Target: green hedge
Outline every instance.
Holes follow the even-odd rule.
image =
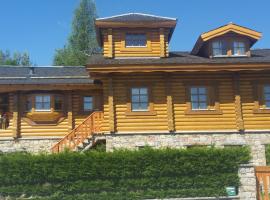
[[[266,159],[267,165],[270,165],[270,145],[266,145],[265,147]]]
[[[48,155],[36,155],[16,153],[14,154],[4,154],[0,155],[0,195],[6,196],[17,197],[23,194],[27,196],[37,196],[44,200],[63,199],[118,199],[132,199],[153,198],[176,197],[213,196],[218,196],[225,195],[225,186],[239,186],[239,180],[237,172],[240,164],[248,162],[250,158],[248,149],[244,147],[226,149],[206,148],[193,148],[186,150],[169,149],[155,150],[148,148],[137,151],[129,151],[123,150],[110,153],[101,152],[73,153],[67,153]]]

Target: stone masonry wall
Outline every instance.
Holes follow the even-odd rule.
[[[21,151],[34,153],[43,152],[49,152],[51,147],[58,141],[60,140],[58,139],[53,138],[51,139],[46,139],[34,138],[28,139],[25,138],[21,139],[15,139],[17,140],[12,139],[0,140],[0,152],[10,152]]]
[[[266,165],[265,152],[265,144],[270,144],[270,133],[253,133],[248,133],[199,133],[186,133],[172,134],[168,133],[160,134],[162,133],[154,134],[119,134],[119,133],[107,135],[106,138],[106,150],[110,151],[121,148],[134,149],[145,146],[149,146],[155,148],[169,147],[174,148],[183,148],[194,145],[202,145],[209,146],[213,145],[217,147],[221,147],[233,145],[246,145],[250,146],[252,155],[252,163],[255,165]]]

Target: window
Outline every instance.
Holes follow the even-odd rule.
[[[54,110],[57,110],[58,111],[63,109],[63,100],[62,96],[56,95],[54,98]]]
[[[88,111],[92,111],[93,109],[93,97],[89,96],[84,96],[83,99],[83,111],[88,112]]]
[[[227,56],[227,52],[226,43],[223,41],[215,41],[217,42],[213,42],[212,45],[213,54],[214,58],[216,56]]]
[[[131,110],[134,111],[148,111],[149,109],[149,103],[148,88],[144,87],[136,88],[131,88]]]
[[[38,111],[50,111],[51,109],[51,99],[50,95],[36,95],[35,98],[35,110]]]
[[[246,51],[245,44],[244,42],[239,42],[235,41],[233,44],[233,55],[246,55]]]
[[[133,34],[127,33],[125,37],[125,46],[128,47],[146,47],[147,41],[147,39],[146,34]]]
[[[268,86],[264,86],[263,89],[263,97],[265,108],[270,109],[270,85],[266,85]]]
[[[207,88],[205,87],[192,87],[190,88],[191,102],[191,109],[194,110],[206,110],[207,108]]]

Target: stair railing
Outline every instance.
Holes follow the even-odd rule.
[[[72,150],[73,150],[86,140],[90,136],[96,133],[100,133],[101,131],[101,125],[103,117],[103,112],[101,111],[96,111],[92,113],[83,121],[83,122],[71,131],[62,139],[54,145],[50,150],[54,153],[58,153],[65,150],[65,149]]]

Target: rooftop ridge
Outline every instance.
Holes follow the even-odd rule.
[[[95,20],[104,20],[113,18],[118,17],[126,16],[131,15],[139,15],[151,17],[162,18],[162,19],[175,20],[176,22],[177,18],[174,18],[161,16],[150,14],[135,12],[136,13],[127,13],[123,14],[115,15],[108,17],[98,18]]]

